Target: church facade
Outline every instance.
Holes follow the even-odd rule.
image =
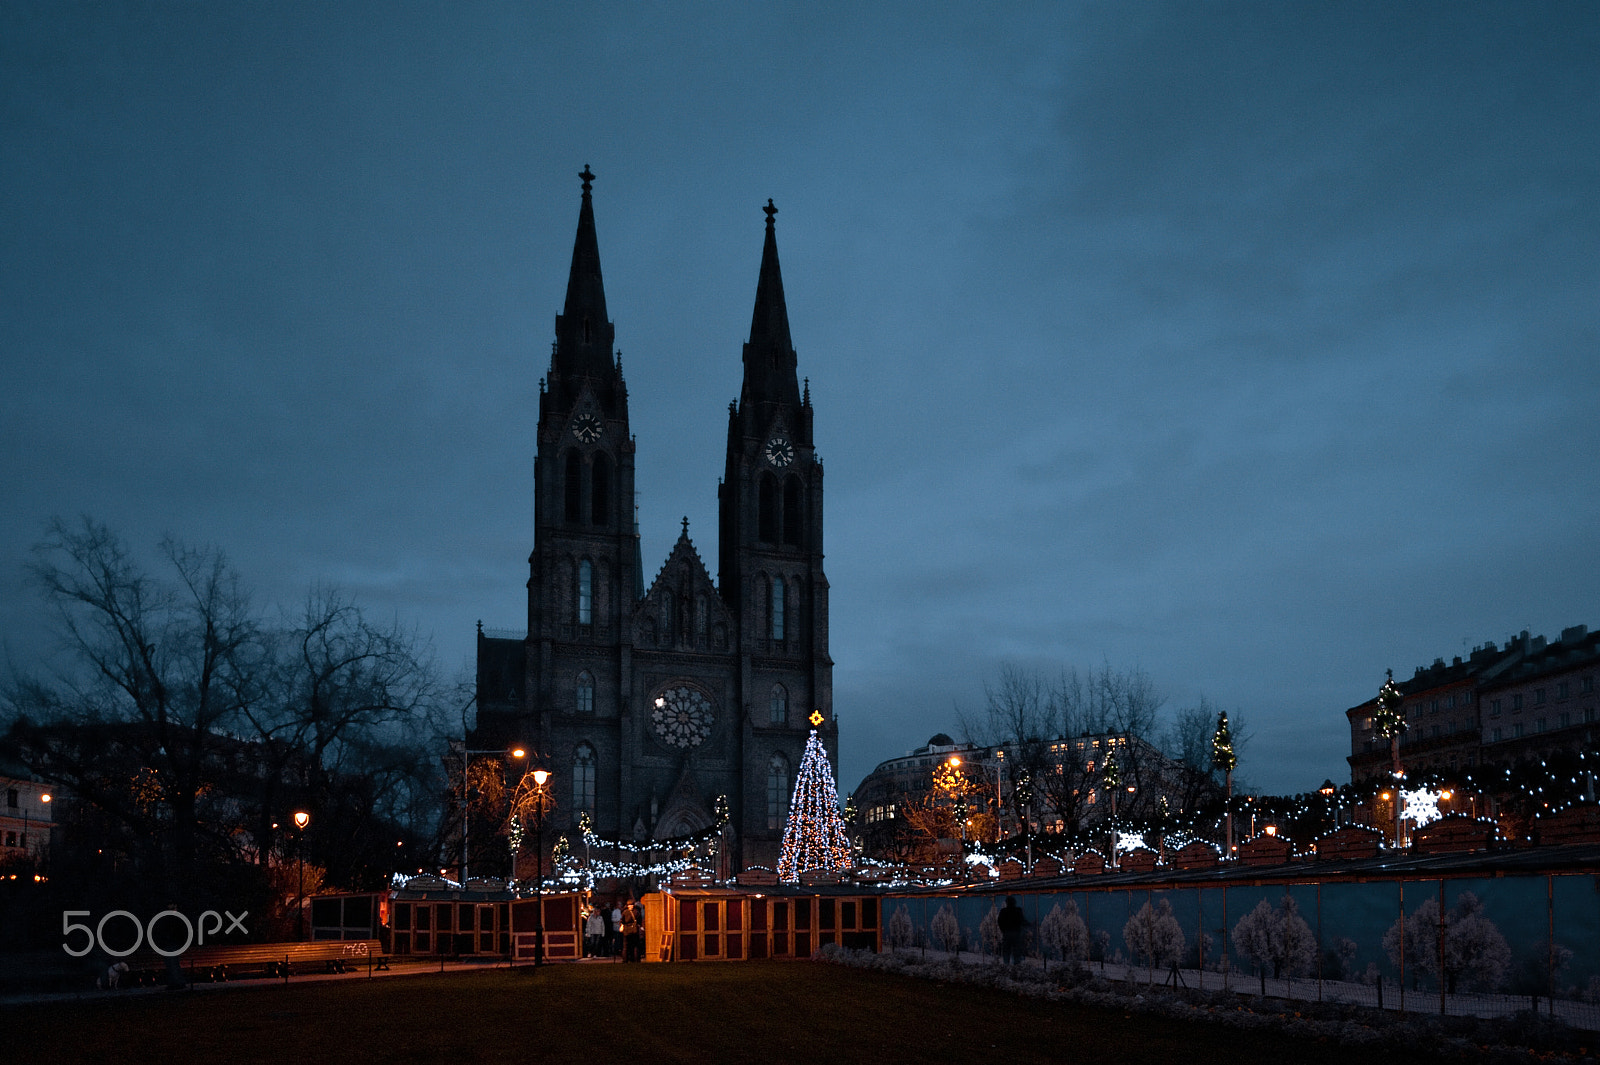
[[[713,826],[718,798],[726,798],[731,816],[727,836],[733,867],[776,866],[795,773],[815,718],[834,765],[838,765],[828,638],[828,584],[823,571],[823,469],[814,452],[809,384],[802,391],[787,315],[770,200],[739,399],[729,405],[714,582],[685,525],[668,556],[652,575],[644,571],[634,514],[635,446],[628,393],[606,308],[592,198],[593,175],[586,166],[570,275],[547,374],[541,383],[533,486],[535,507],[525,639],[478,633],[478,726],[467,743],[478,750],[525,744],[550,772],[555,808],[546,818],[546,838],[571,831],[585,811],[602,837],[663,840]]]

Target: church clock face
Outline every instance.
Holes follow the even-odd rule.
[[[651,719],[653,728],[658,738],[667,745],[685,750],[697,747],[709,736],[714,720],[710,702],[699,692],[684,685],[664,690],[656,697]]]
[[[768,461],[774,466],[782,468],[789,466],[795,456],[794,446],[784,435],[779,435],[772,438],[765,447],[765,455]]]
[[[598,416],[589,412],[580,413],[574,420],[573,425],[574,435],[585,444],[592,444],[602,435],[603,426]]]

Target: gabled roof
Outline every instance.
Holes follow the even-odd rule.
[[[643,597],[635,606],[635,615],[661,600],[661,596],[681,594],[686,591],[692,596],[704,598],[707,604],[707,621],[731,623],[731,618],[705,566],[688,534],[688,520],[685,516],[680,536]]]

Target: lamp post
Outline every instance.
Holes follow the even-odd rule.
[[[996,841],[997,845],[1003,838],[1002,821],[1002,784],[1004,764],[1004,748],[996,748],[993,759],[988,762],[994,766],[996,797]]]
[[[959,826],[961,840],[960,853],[960,863],[963,881],[966,877],[967,808],[965,794],[965,784],[960,772],[962,761],[959,755],[951,754],[945,763],[943,769],[944,777],[942,787],[948,793],[953,815]],[[940,783],[937,773],[935,779],[936,785]]]
[[[296,938],[301,939],[305,938],[303,913],[304,891],[304,862],[303,841],[304,831],[310,820],[309,812],[302,810],[294,813],[293,818],[297,831],[298,880],[296,903]]]
[[[23,824],[21,840],[25,860],[29,859],[39,851],[38,846],[30,847],[28,839],[30,832],[30,809],[28,803],[21,803]],[[40,796],[41,804],[48,804],[53,800],[50,792],[43,792]],[[35,873],[39,873],[37,860],[31,862]]]
[[[544,928],[542,904],[543,868],[542,828],[543,824],[544,806],[546,798],[545,786],[550,776],[549,772],[541,767],[532,771],[536,786],[534,808],[536,840],[536,920],[535,967],[543,966],[544,958]]]
[[[519,746],[507,750],[503,748],[485,749],[468,749],[463,741],[462,751],[463,757],[463,770],[461,796],[462,808],[462,823],[461,884],[464,889],[468,880],[469,862],[469,850],[470,806],[468,795],[470,783],[470,758],[474,755],[508,755],[516,760],[526,757],[526,750]],[[515,855],[512,857],[513,866],[507,880],[514,878],[514,867]]]

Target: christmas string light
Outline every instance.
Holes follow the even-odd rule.
[[[801,873],[814,870],[842,872],[851,868],[852,850],[840,811],[830,763],[817,731],[812,728],[797,774],[777,870],[780,881],[797,882]],[[820,715],[813,715],[813,724]]]

